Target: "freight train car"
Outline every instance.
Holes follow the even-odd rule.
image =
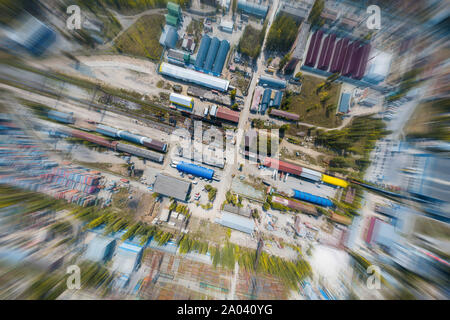
[[[53,120],[63,123],[69,124],[73,124],[75,121],[74,116],[73,118],[73,113],[65,113],[54,110],[50,110],[47,114],[47,117]]]
[[[73,137],[85,140],[108,148],[114,150],[116,150],[117,141],[109,141],[103,138],[96,135],[95,135],[81,131],[79,130],[73,129],[69,131],[69,134]]]
[[[118,138],[138,144],[142,145],[153,150],[161,152],[167,152],[167,143],[162,142],[148,137],[130,133],[130,132],[123,130],[116,129],[106,125],[98,124],[96,128],[96,132],[100,133],[109,137]]]
[[[121,143],[117,143],[116,150],[120,151],[144,158],[155,162],[162,163],[164,160],[164,155],[159,154],[155,152],[151,151],[141,148],[136,147],[132,145]]]
[[[323,174],[322,176],[322,180],[325,184],[326,183],[344,188],[347,188],[349,183],[344,180],[330,176]]]

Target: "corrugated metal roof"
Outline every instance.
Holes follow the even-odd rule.
[[[251,2],[244,0],[238,0],[238,9],[243,11],[246,13],[251,14],[262,17],[264,18],[267,14],[268,10],[268,6],[262,5],[259,4],[255,2]]]
[[[186,201],[187,196],[190,190],[191,184],[190,182],[173,177],[163,174],[158,174],[155,180],[154,187],[154,192],[183,201]]]
[[[213,70],[212,70],[214,74],[219,75],[221,74],[230,46],[229,42],[226,40],[222,40],[219,47],[216,58],[214,63]]]
[[[211,71],[213,65],[216,58],[217,53],[220,45],[220,40],[216,37],[214,37],[211,41],[206,58],[203,68],[203,69],[207,71]]]
[[[196,58],[195,66],[198,70],[199,69],[203,68],[204,62],[211,42],[211,38],[207,35],[204,35],[202,38],[198,52]]]
[[[96,237],[89,242],[88,247],[84,255],[84,258],[88,260],[99,262],[106,258],[108,246],[112,244],[115,240],[111,238],[102,236],[103,235],[97,235]]]
[[[276,88],[283,89],[287,87],[286,81],[278,79],[265,76],[260,76],[259,80],[259,84],[261,85],[265,85],[270,86]]]
[[[264,166],[273,168],[283,172],[292,173],[290,174],[300,175],[302,171],[302,167],[294,164],[279,160],[268,157],[267,156],[264,160]]]
[[[239,122],[240,113],[223,107],[218,107],[215,117],[226,120],[237,123]]]
[[[253,220],[240,216],[231,213],[223,212],[222,211],[222,216],[221,218],[216,220],[216,222],[222,225],[242,232],[250,234],[254,231],[255,226]]]
[[[195,83],[209,88],[218,90],[223,91],[227,91],[229,86],[229,81],[189,69],[177,66],[167,63],[162,63],[159,70],[161,74],[182,80],[188,82]]]

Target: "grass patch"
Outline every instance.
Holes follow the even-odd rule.
[[[157,14],[152,15],[143,16],[136,21],[134,25],[133,25],[116,40],[114,47],[119,53],[123,53],[135,56],[145,57],[158,62],[164,48],[159,43],[159,39],[165,23],[164,15]]]
[[[336,83],[331,83],[327,86],[323,86],[320,90],[318,89],[325,81],[319,78],[307,75],[303,75],[302,88],[300,94],[295,95],[291,92],[287,91],[283,99],[281,109],[300,115],[300,121],[323,127],[331,128],[339,126],[342,122],[341,118],[336,115],[336,110],[338,102],[341,85]],[[296,128],[292,128],[288,134],[295,134],[297,130]]]
[[[418,106],[406,126],[405,132],[408,138],[431,138],[443,140],[449,142],[450,140],[450,132],[448,124],[450,120],[450,115],[447,110],[450,110],[450,99],[442,99],[440,100],[423,103]]]
[[[244,32],[240,39],[238,47],[238,51],[247,56],[254,59],[258,57],[261,51],[261,47],[265,36],[266,25],[265,24],[262,30],[256,29],[249,25],[248,24],[245,28]]]

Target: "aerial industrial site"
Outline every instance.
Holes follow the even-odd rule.
[[[449,300],[450,224],[449,33],[449,1],[257,0],[99,0],[0,1],[0,300]]]

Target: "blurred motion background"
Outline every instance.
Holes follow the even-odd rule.
[[[305,264],[270,259],[284,275],[258,267],[247,267],[248,274],[234,273],[234,257],[230,268],[211,263],[216,245],[189,242],[189,250],[180,257],[184,235],[180,230],[187,226],[190,215],[174,219],[177,231],[151,223],[152,212],[169,205],[169,200],[153,192],[153,184],[148,181],[167,166],[169,157],[152,145],[130,160],[130,152],[117,149],[129,142],[99,133],[96,126],[103,123],[123,129],[149,127],[138,132],[162,141],[176,127],[192,128],[187,122],[191,115],[169,113],[168,90],[160,83],[157,68],[169,49],[159,43],[168,10],[166,0],[74,0],[68,1],[0,0],[0,299],[223,299],[227,298],[253,299],[449,299],[450,295],[450,108],[449,1],[429,0],[401,1],[323,1],[329,16],[322,14],[322,27],[342,33],[340,23],[328,21],[334,12],[352,14],[357,22],[351,26],[353,35],[365,26],[365,20],[357,15],[374,3],[381,8],[381,29],[358,32],[378,50],[381,65],[373,67],[370,89],[358,87],[350,93],[352,104],[370,105],[375,97],[380,107],[371,117],[380,123],[379,131],[356,165],[362,170],[348,176],[349,187],[341,197],[349,200],[338,210],[355,212],[350,223],[331,223],[340,239],[333,239],[320,229],[311,256],[306,254],[308,246],[302,248]],[[233,1],[178,0],[186,19],[205,19],[197,12],[209,6],[219,18],[228,17],[237,24],[243,17],[233,13]],[[338,130],[317,137],[319,143],[333,150],[352,137],[352,131]],[[81,290],[67,289],[67,268],[72,264],[81,268]],[[66,25],[69,5],[78,5],[81,10],[81,29],[69,30]],[[367,288],[369,265],[377,265],[381,271],[381,290]],[[187,24],[180,21],[178,47],[185,35],[191,34],[198,47],[201,33],[185,29]],[[154,20],[145,21],[130,33],[140,18],[150,14]],[[252,272],[260,271],[259,285],[253,284]],[[252,250],[248,265],[259,262]],[[348,170],[345,160],[341,159],[339,169]],[[271,7],[281,1],[262,1]],[[233,250],[225,247],[222,258]],[[378,92],[371,99],[369,89]],[[282,74],[291,81],[294,76]],[[129,143],[137,148],[140,143]]]

